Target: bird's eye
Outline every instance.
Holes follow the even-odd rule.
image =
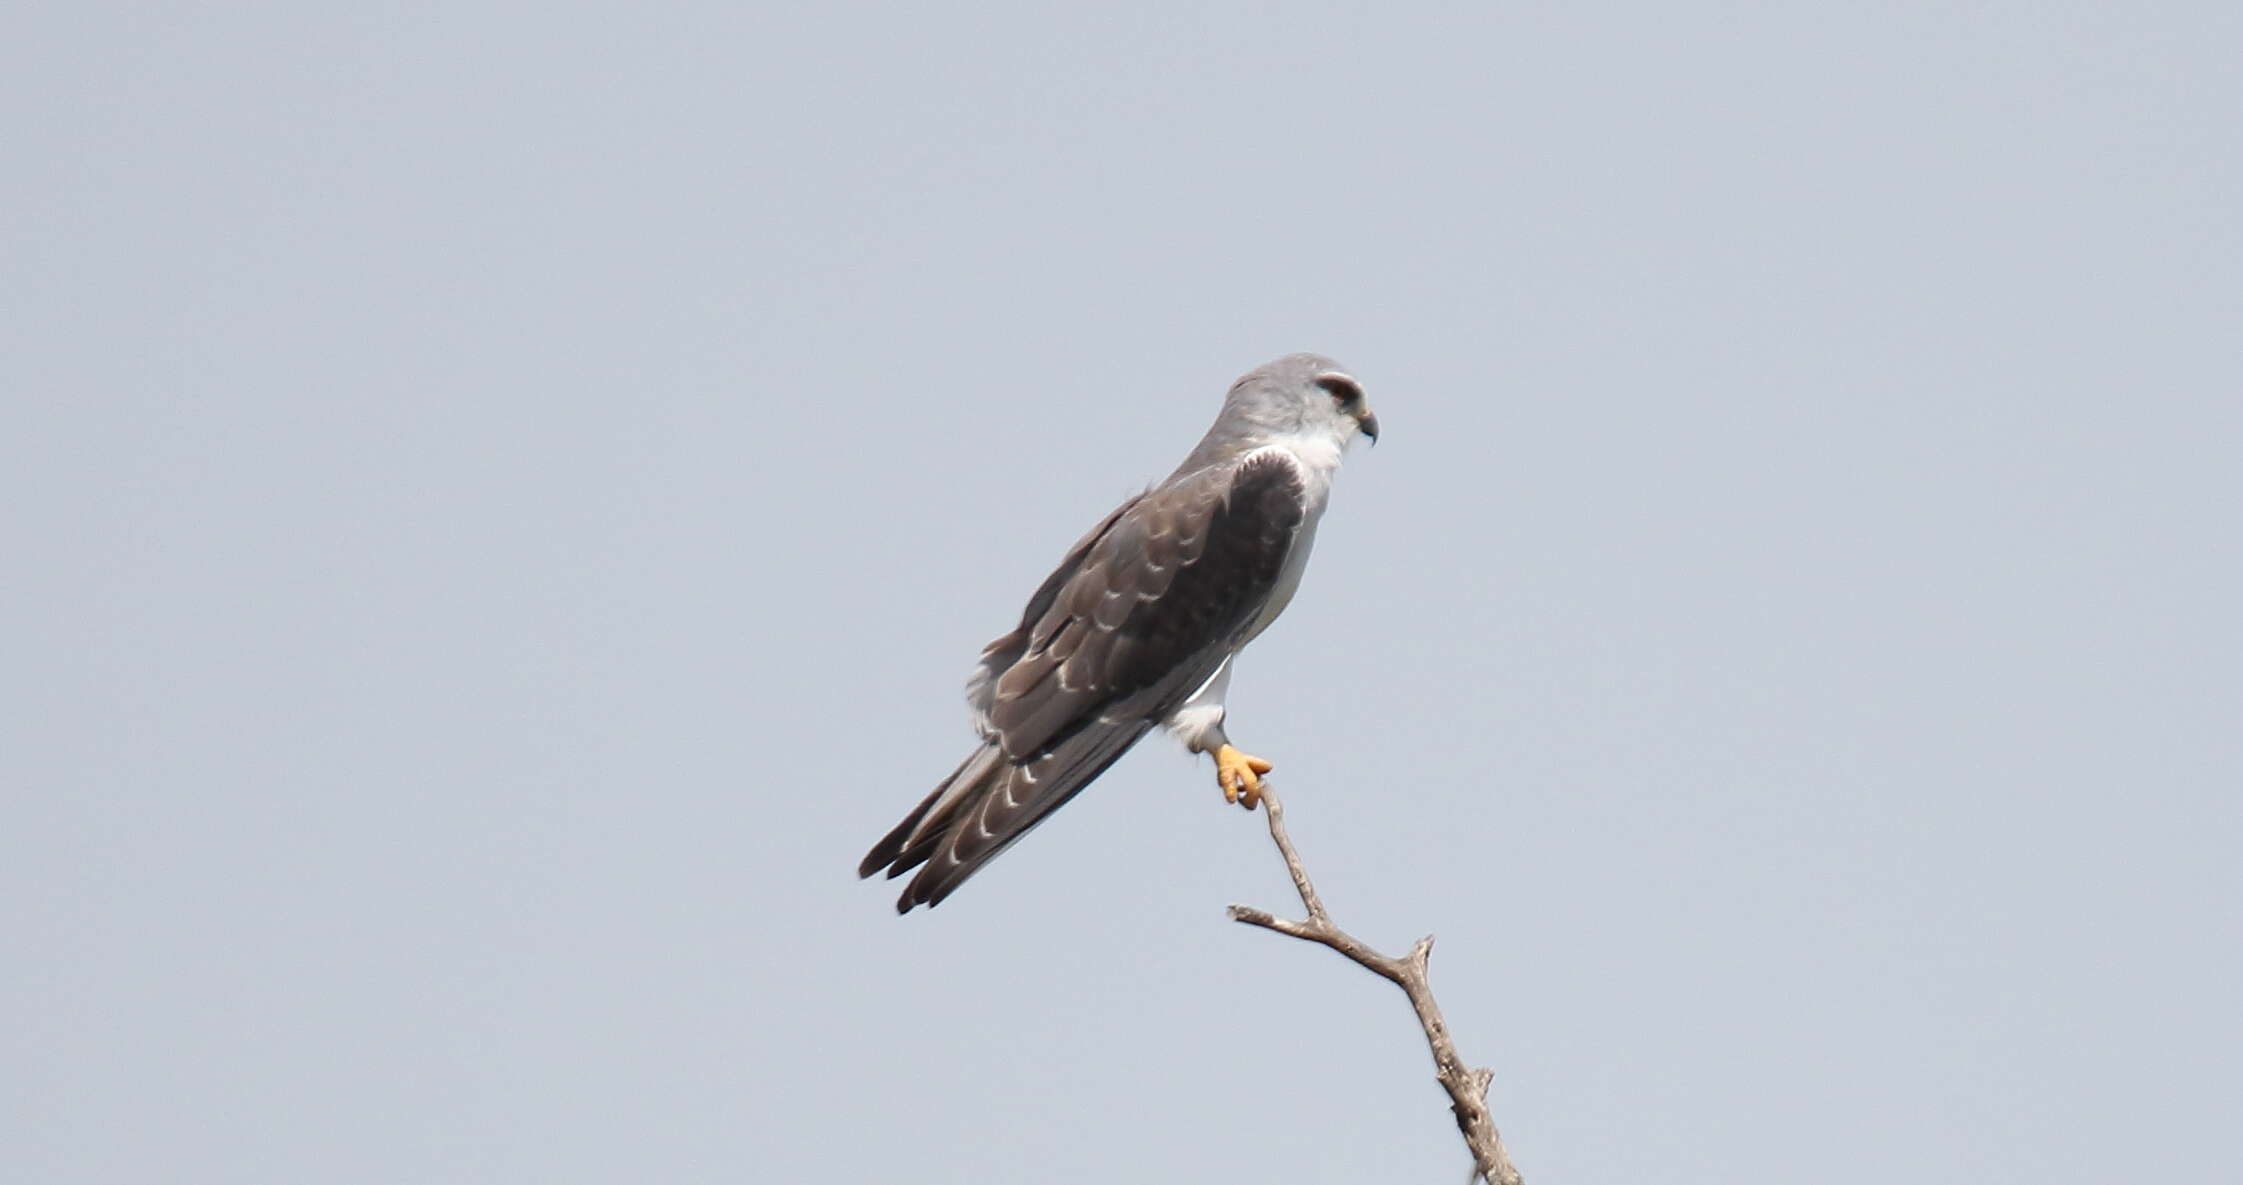
[[[1353,378],[1342,374],[1328,373],[1317,377],[1316,384],[1328,392],[1338,404],[1344,407],[1359,403],[1363,398],[1363,391]]]

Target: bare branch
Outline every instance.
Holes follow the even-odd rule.
[[[1510,1159],[1486,1107],[1486,1096],[1493,1074],[1488,1068],[1468,1068],[1457,1051],[1430,988],[1427,971],[1433,940],[1430,935],[1418,940],[1407,955],[1399,958],[1384,955],[1336,926],[1325,909],[1284,826],[1282,805],[1265,784],[1259,799],[1267,811],[1269,831],[1284,860],[1308,917],[1300,922],[1278,917],[1264,910],[1234,904],[1228,911],[1233,920],[1327,947],[1400,987],[1408,998],[1424,1031],[1436,1068],[1436,1079],[1451,1098],[1451,1109],[1474,1161],[1474,1179],[1497,1185],[1523,1185],[1523,1178]]]

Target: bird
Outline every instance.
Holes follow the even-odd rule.
[[[1375,443],[1379,426],[1360,381],[1328,356],[1297,352],[1268,362],[1234,381],[1211,428],[1172,474],[1118,506],[1076,542],[1026,603],[1017,627],[986,645],[966,687],[978,742],[965,759],[867,853],[857,870],[861,879],[883,870],[890,879],[918,870],[895,904],[898,914],[936,904],[1087,786],[1157,725],[1165,725],[1193,754],[1210,753],[1225,802],[1256,808],[1273,763],[1235,747],[1225,729],[1225,700],[1235,657],[1288,606],[1301,580],[1331,486],[1348,446],[1359,434]]]

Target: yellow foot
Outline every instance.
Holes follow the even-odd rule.
[[[1245,753],[1228,744],[1223,744],[1214,753],[1217,780],[1227,802],[1241,803],[1250,811],[1257,806],[1261,797],[1261,783],[1259,775],[1270,772],[1273,767],[1268,761]]]

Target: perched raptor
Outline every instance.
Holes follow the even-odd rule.
[[[1074,545],[1028,602],[1017,628],[987,645],[966,691],[982,741],[957,769],[871,849],[858,868],[861,876],[919,871],[897,902],[898,912],[936,903],[1096,778],[1156,724],[1165,724],[1194,752],[1212,752],[1224,799],[1254,808],[1271,763],[1234,748],[1224,730],[1224,698],[1234,656],[1282,612],[1298,585],[1343,451],[1358,433],[1376,439],[1378,426],[1358,381],[1328,357],[1295,353],[1253,370],[1233,384],[1212,427],[1178,469],[1161,483],[1124,502]]]

